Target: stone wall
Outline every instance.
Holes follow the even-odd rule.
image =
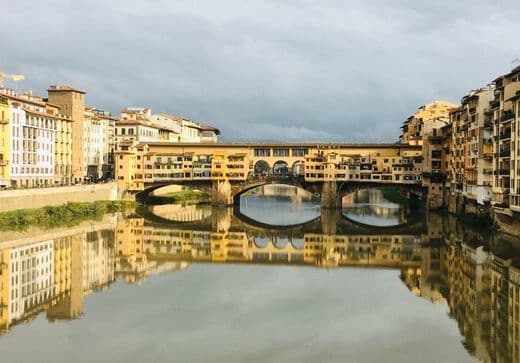
[[[6,190],[0,191],[0,212],[9,211],[19,209],[39,208],[47,206],[55,206],[62,205],[68,202],[90,202],[104,200],[117,200],[118,198],[116,183],[111,183],[82,185],[59,187],[27,189]]]
[[[520,214],[512,212],[510,213],[504,213],[496,209],[492,212],[492,217],[495,224],[496,229],[505,233],[518,237],[520,237]]]

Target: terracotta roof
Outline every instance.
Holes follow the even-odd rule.
[[[131,125],[144,126],[153,128],[157,129],[161,129],[163,127],[146,122],[142,120],[133,120],[121,119],[117,119],[116,122],[116,126],[119,125]]]
[[[40,116],[45,117],[56,119],[60,119],[62,118],[57,115],[55,117],[55,115],[44,113],[32,110],[24,109],[25,112],[29,114],[32,114]]]
[[[75,92],[83,94],[86,94],[86,92],[72,87],[67,85],[51,85],[47,91],[50,92]]]
[[[220,130],[214,127],[209,125],[208,125],[203,124],[199,125],[201,130],[204,131],[213,131],[216,135],[220,135]]]
[[[44,107],[46,105],[45,102],[41,101],[27,99],[19,96],[16,96],[3,93],[0,93],[2,95],[10,99],[11,99],[22,102],[23,103],[28,103]]]

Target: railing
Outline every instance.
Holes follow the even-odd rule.
[[[504,111],[503,116],[502,114],[501,122],[506,122],[514,118],[514,113],[510,110],[506,110],[508,111]]]
[[[500,136],[500,140],[503,140],[511,138],[511,132],[503,132],[505,133],[501,133]]]
[[[510,157],[511,153],[511,150],[502,150],[499,155],[501,157]]]
[[[499,175],[510,175],[510,169],[499,169]]]

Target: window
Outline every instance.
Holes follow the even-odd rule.
[[[286,148],[282,149],[273,149],[273,156],[280,157],[288,157],[289,155],[289,149],[285,149]]]
[[[442,157],[441,152],[440,150],[433,150],[431,153],[432,158],[439,159]]]
[[[261,157],[270,156],[270,149],[268,148],[255,148],[254,151],[254,156],[259,157],[259,156]]]

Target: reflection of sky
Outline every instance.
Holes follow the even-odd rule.
[[[120,281],[107,291],[89,296],[85,303],[85,317],[71,322],[48,324],[42,314],[29,325],[18,326],[0,339],[0,355],[2,362],[32,363],[37,362],[112,362],[116,363],[165,362],[417,362],[471,362],[463,347],[455,321],[448,317],[446,304],[432,304],[411,294],[399,279],[397,270],[355,269],[328,270],[287,266],[253,266],[196,264],[181,272],[151,278],[139,286],[126,286]]]
[[[354,221],[370,225],[379,226],[393,226],[401,224],[405,222],[402,217],[400,204],[390,202],[384,198],[381,191],[377,189],[364,189],[350,194],[344,201],[343,214],[348,218]]]
[[[351,206],[353,207],[344,208],[343,213],[346,217],[357,222],[375,226],[393,226],[401,224],[401,218],[399,213],[399,209],[392,208],[388,209],[377,206],[377,207],[382,209],[385,213],[374,213],[374,206]]]
[[[247,195],[242,197],[240,201],[240,209],[241,213],[252,219],[268,224],[279,225],[289,225],[302,223],[316,218],[320,216],[320,202],[302,201],[298,203],[293,203],[291,199],[287,197],[251,195]]]

